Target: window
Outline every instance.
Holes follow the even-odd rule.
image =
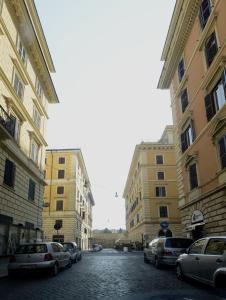
[[[45,179],[46,177],[46,170],[44,170],[44,174],[43,175]]]
[[[47,158],[45,158],[45,164],[47,164]]]
[[[38,161],[38,157],[39,147],[37,143],[33,140],[32,139],[31,146],[31,159],[35,162],[37,163]]]
[[[221,164],[222,169],[226,167],[226,135],[224,136],[220,139],[218,143],[219,147],[219,152]]]
[[[184,75],[185,71],[184,61],[183,58],[182,58],[179,63],[178,68],[178,73],[179,81],[181,81]]]
[[[216,113],[219,110],[225,105],[226,101],[226,71],[224,70],[221,76],[221,78],[216,85],[209,95],[208,93],[208,95],[205,98],[205,105],[206,111],[207,121],[210,121]]]
[[[15,168],[16,170],[15,164],[11,161],[7,159],[6,158],[5,164],[4,179],[3,183],[10,187],[14,187],[15,175]]]
[[[167,206],[160,206],[159,208],[159,212],[160,218],[167,218],[168,216],[168,211]]]
[[[82,219],[85,219],[85,212],[83,210],[82,215]]]
[[[207,65],[210,66],[218,50],[218,47],[215,32],[213,32],[209,37],[206,42],[205,45],[205,53]]]
[[[199,14],[200,23],[202,28],[203,30],[205,26],[211,13],[211,5],[210,0],[203,0],[201,3]]]
[[[87,234],[87,230],[88,229],[84,228],[84,233]]]
[[[185,89],[181,94],[181,105],[182,111],[183,113],[188,105],[188,98],[187,89]]]
[[[156,187],[156,197],[166,197],[166,190],[164,186],[160,187]]]
[[[223,255],[224,251],[226,251],[226,239],[221,239],[214,238],[210,239],[205,250],[205,254],[212,255]]]
[[[195,139],[195,133],[193,123],[193,121],[190,121],[190,122],[187,126],[185,130],[181,133],[181,149],[183,153],[191,144],[192,144]]]
[[[163,156],[161,155],[156,155],[156,164],[163,164]]]
[[[57,200],[56,203],[56,211],[63,211],[63,200]]]
[[[133,228],[134,226],[134,221],[133,219],[130,223],[130,228]]]
[[[140,219],[140,217],[138,213],[137,215],[137,223],[139,223]]]
[[[41,125],[41,116],[39,112],[35,106],[33,108],[33,118],[34,122],[38,129],[40,129]]]
[[[196,164],[191,164],[193,165],[189,166],[189,174],[190,184],[190,188],[191,190],[197,187],[198,187],[198,180],[197,175]]]
[[[65,164],[65,157],[59,157],[59,164]]]
[[[12,121],[11,125],[12,127],[11,126],[13,133],[14,131],[14,137],[17,142],[19,142],[20,128],[20,123],[19,121],[14,115],[10,114],[11,121]]]
[[[25,63],[26,65],[27,58],[27,54],[25,48],[22,43],[20,39],[19,41],[18,46],[18,52],[21,59],[24,65]]]
[[[157,172],[157,179],[160,180],[164,180],[164,172]]]
[[[53,251],[54,252],[62,252],[63,250],[63,245],[62,247],[58,244],[51,243],[53,244],[51,244]]]
[[[206,241],[205,239],[200,239],[202,240],[199,240],[192,245],[190,249],[189,254],[201,254],[202,250],[203,247]]]
[[[24,91],[24,86],[21,79],[20,78],[16,72],[14,75],[14,81],[13,86],[17,95],[20,99],[23,99]]]
[[[28,196],[28,200],[30,200],[34,201],[35,199],[35,185],[36,185],[34,181],[31,179],[29,179],[29,183]]]
[[[65,175],[65,170],[58,170],[58,179],[63,179]]]
[[[39,81],[38,80],[37,78],[36,83],[36,92],[39,99],[42,99],[43,94],[43,90],[41,85]]]
[[[58,186],[57,189],[57,194],[64,194],[64,187],[62,186]]]

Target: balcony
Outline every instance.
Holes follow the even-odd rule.
[[[0,104],[0,139],[4,139],[3,140],[12,138],[13,136],[14,138],[15,130],[15,126],[14,121],[7,113]]]

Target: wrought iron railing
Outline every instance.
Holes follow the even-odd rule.
[[[9,133],[12,137],[14,137],[15,131],[15,126],[14,121],[7,113],[0,104],[0,123]]]

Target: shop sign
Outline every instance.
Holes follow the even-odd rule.
[[[204,218],[202,212],[199,210],[195,210],[192,215],[191,219],[191,223],[203,222]]]

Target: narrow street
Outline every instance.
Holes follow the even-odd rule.
[[[0,291],[1,299],[7,300],[46,299],[96,299],[100,298],[105,299],[118,299],[120,296],[123,299],[173,299],[193,300],[204,299],[226,299],[226,292],[220,291],[189,280],[182,282],[177,279],[172,268],[163,268],[159,270],[152,266],[143,262],[143,253],[124,253],[109,249],[94,253],[84,253],[81,261],[70,268],[62,271],[56,277],[40,276],[23,276],[15,279],[5,278],[0,280]]]

